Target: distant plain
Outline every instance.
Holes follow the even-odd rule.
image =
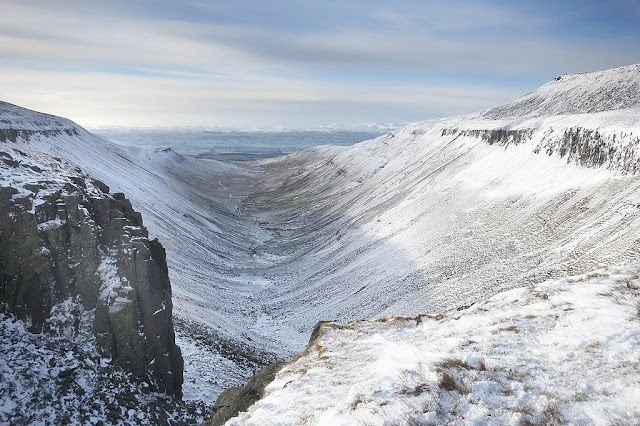
[[[281,156],[319,145],[332,145],[347,146],[379,136],[387,132],[381,131],[234,131],[198,130],[111,129],[100,129],[94,133],[116,143],[143,147],[162,148],[171,147],[176,153],[206,159],[212,159],[224,161],[243,161]]]

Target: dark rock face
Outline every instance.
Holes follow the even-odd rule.
[[[640,137],[631,133],[611,134],[602,134],[598,130],[578,127],[572,127],[553,132],[549,132],[532,148],[535,154],[544,153],[550,156],[554,155],[564,159],[570,164],[593,168],[602,167],[628,174],[637,174],[640,170]],[[490,145],[496,144],[500,146],[507,147],[530,142],[534,134],[534,129],[512,129],[499,128],[495,129],[443,129],[441,136],[466,137],[473,137],[478,138]]]
[[[99,349],[134,377],[170,394],[181,396],[183,363],[180,350],[175,344],[172,317],[171,291],[164,249],[157,240],[149,240],[147,230],[143,227],[141,215],[135,211],[123,194],[108,194],[108,186],[83,174],[79,170],[43,154],[0,147],[0,302],[19,318],[30,321],[32,332],[41,332],[55,305],[69,299],[80,302],[84,309],[94,313],[93,332]]]
[[[287,364],[284,362],[277,362],[257,372],[245,386],[230,388],[222,392],[216,401],[213,408],[213,416],[202,424],[202,426],[221,426],[228,420],[238,415],[239,412],[245,411],[252,405],[263,397],[265,387],[274,380],[277,372]]]
[[[529,141],[533,133],[533,129],[513,130],[501,128],[488,130],[484,129],[458,130],[459,129],[443,129],[442,136],[452,135],[459,136],[467,136],[479,138],[481,139],[490,145],[497,144],[503,146],[517,145]]]
[[[35,135],[39,135],[43,137],[53,137],[65,134],[69,136],[78,136],[79,132],[75,129],[51,129],[37,130],[15,129],[0,129],[0,141],[7,142],[11,142],[15,143],[19,140],[24,140],[28,141]]]
[[[245,386],[228,388],[221,393],[214,404],[211,418],[203,422],[201,426],[222,426],[230,419],[237,416],[241,412],[245,411],[264,396],[264,390],[275,378],[276,374],[290,362],[275,362],[255,373]],[[334,323],[331,321],[318,321],[314,327],[307,345],[307,350],[316,344],[324,331],[324,324]]]

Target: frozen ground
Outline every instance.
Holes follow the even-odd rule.
[[[150,150],[116,145],[90,134],[69,121],[3,104],[0,109],[0,128],[8,142],[61,157],[130,197],[135,209],[141,211],[150,233],[159,237],[167,251],[179,343],[185,350],[185,396],[211,402],[223,388],[242,383],[256,368],[277,358],[284,359],[303,348],[317,320],[349,321],[391,315],[434,313],[469,305],[501,291],[577,274],[603,266],[640,262],[640,189],[639,166],[640,106],[636,93],[640,78],[637,65],[599,73],[565,77],[493,113],[488,112],[411,124],[384,136],[349,147],[315,147],[299,153],[240,166],[185,158],[170,150]]]
[[[68,300],[52,308],[52,315],[43,333],[35,334],[28,331],[29,324],[0,312],[0,425],[46,425],[110,423],[122,418],[128,424],[151,425],[167,425],[171,422],[182,425],[197,424],[207,416],[208,411],[202,403],[182,403],[165,394],[150,391],[146,385],[133,383],[122,370],[109,364],[110,360],[99,357],[91,329],[92,312],[83,311],[82,306]],[[75,324],[80,321],[79,333],[75,333]]]
[[[526,424],[636,424],[640,416],[640,268],[635,266],[598,270],[587,274],[525,287],[502,293],[469,308],[444,314],[409,317],[391,317],[342,325],[331,323],[323,325],[320,337],[299,357],[284,367],[265,391],[265,396],[228,425],[296,424],[336,425],[443,424],[519,425]]]

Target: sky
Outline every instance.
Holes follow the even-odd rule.
[[[400,123],[473,112],[512,101],[561,74],[583,72],[640,63],[640,2],[636,0],[593,1],[589,0],[492,1],[460,0],[439,1],[235,0],[231,1],[119,0],[104,1],[82,0],[0,0],[0,100],[43,112],[67,117],[88,128],[111,126],[139,127],[194,126],[245,129],[265,127],[308,128],[330,124]]]

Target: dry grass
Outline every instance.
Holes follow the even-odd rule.
[[[446,371],[441,373],[440,379],[438,383],[438,387],[446,391],[454,391],[459,393],[465,395],[469,394],[471,390],[466,386],[462,384],[455,380],[454,376],[450,372]]]
[[[430,315],[420,314],[410,316],[403,316],[399,315],[395,316],[383,316],[372,321],[377,322],[386,323],[390,324],[403,326],[404,325],[415,326],[420,324],[423,317],[435,318]]]
[[[531,402],[527,401],[519,401],[517,405],[514,407],[512,411],[516,413],[526,414],[529,415],[533,415],[535,412],[535,407]]]
[[[458,385],[457,384],[455,380],[451,374],[447,372],[444,372],[441,377],[439,382],[438,385],[441,389],[448,391],[452,391],[457,390]]]
[[[355,410],[359,404],[365,402],[362,396],[363,395],[358,395],[349,405],[349,408],[350,406],[351,410]]]
[[[408,426],[422,426],[423,424],[423,422],[422,422],[415,417],[413,416],[408,416],[403,420],[405,420],[405,424]]]
[[[610,413],[607,414],[609,426],[638,426],[640,423],[640,410],[633,409],[633,411]]]
[[[601,342],[597,341],[595,341],[588,343],[584,348],[585,352],[591,352],[591,353],[600,351],[602,347],[602,346]]]
[[[438,372],[440,372],[440,378],[437,384],[437,387],[446,391],[454,391],[464,395],[470,394],[471,390],[468,385],[461,382],[460,372],[464,370],[469,371],[485,371],[486,369],[484,358],[481,358],[479,363],[476,365],[471,365],[465,360],[453,357],[449,357],[441,360],[435,366]]]
[[[457,358],[450,357],[442,360],[437,363],[436,367],[440,370],[452,368],[459,369],[472,369],[472,366],[465,361]]]
[[[633,299],[640,298],[640,286],[634,281],[627,280],[623,283],[620,283],[613,286],[607,292],[597,293],[600,296],[613,298],[614,302],[621,305],[629,304]],[[640,300],[637,300],[633,308],[633,318],[640,318]]]
[[[403,393],[410,395],[416,396],[428,391],[430,387],[426,384],[419,384],[415,386],[414,387],[404,391]]]
[[[562,416],[561,416],[556,402],[550,402],[544,409],[541,413],[534,417],[533,420],[526,418],[520,421],[520,426],[554,426],[562,423]]]
[[[507,374],[507,379],[510,380],[516,380],[520,381],[524,379],[527,375],[527,372],[523,370],[516,371],[511,369],[510,368]]]
[[[435,365],[439,372],[448,369],[461,369],[482,371],[486,371],[486,364],[484,358],[481,358],[479,364],[474,366],[468,363],[467,361],[458,358],[451,357],[441,360]]]

